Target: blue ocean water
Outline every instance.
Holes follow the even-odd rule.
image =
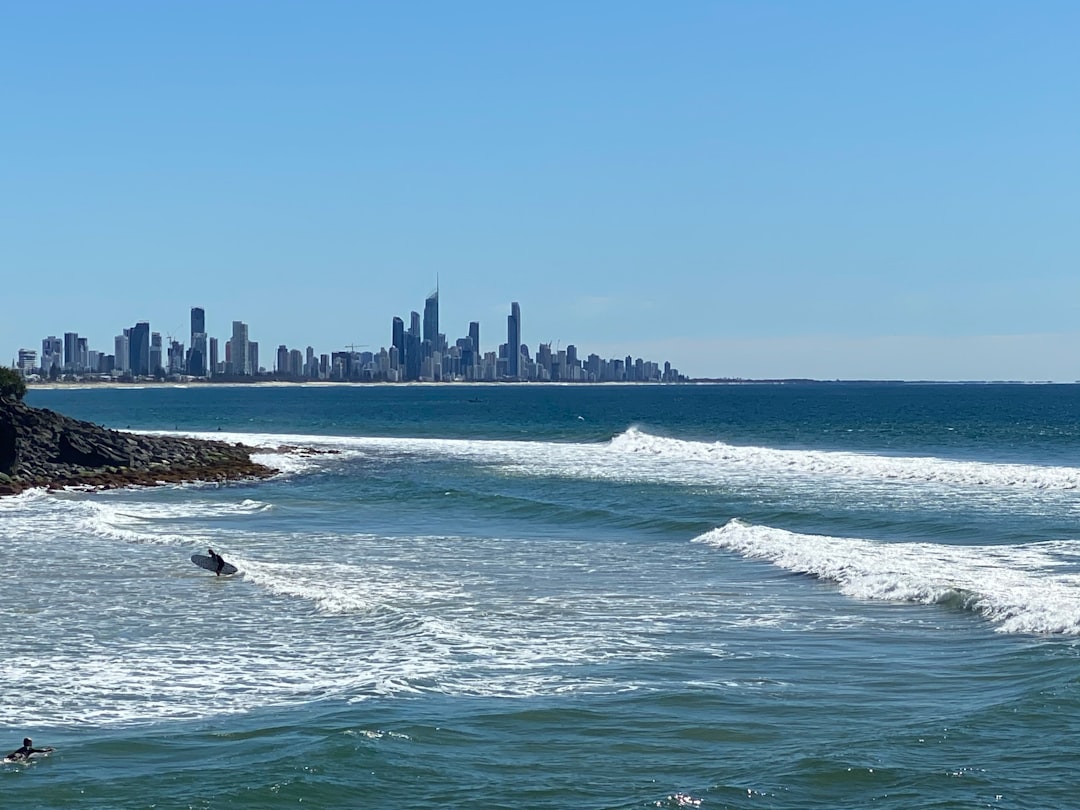
[[[1080,733],[1080,390],[1076,386],[801,384],[682,386],[368,386],[31,389],[27,403],[125,430],[178,432],[252,443],[281,474],[268,481],[101,492],[30,493],[0,500],[0,532],[9,553],[0,602],[7,620],[0,651],[0,724],[12,751],[26,734],[58,751],[33,765],[0,765],[1,807],[790,808],[1074,808]],[[218,579],[187,560],[212,545],[242,572]]]

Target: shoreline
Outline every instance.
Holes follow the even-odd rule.
[[[799,386],[804,385],[827,386],[843,385],[890,386],[976,386],[1002,385],[1019,386],[1044,385],[1079,385],[1080,381],[1025,380],[823,380],[793,379],[694,379],[677,382],[642,381],[615,381],[595,382],[573,381],[452,381],[445,382],[329,381],[290,381],[272,380],[245,382],[167,381],[120,382],[114,381],[90,382],[83,381],[65,382],[26,382],[27,391],[108,389],[114,390],[247,388],[290,388],[387,387],[424,388],[457,387],[463,388],[526,387],[573,387],[578,388],[615,387],[750,386]]]
[[[223,482],[264,479],[273,476],[278,471],[251,459],[258,449],[239,443],[231,444],[221,440],[119,431],[60,414],[54,411],[0,398],[0,496],[15,495],[30,489],[54,490],[81,486],[94,490],[193,482]]]

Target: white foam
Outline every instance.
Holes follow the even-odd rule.
[[[934,457],[894,456],[835,451],[792,450],[665,438],[632,427],[606,443],[585,443],[455,439],[321,436],[215,432],[184,435],[246,444],[261,449],[255,459],[286,474],[301,474],[356,455],[401,453],[463,460],[499,467],[509,474],[529,476],[559,476],[600,480],[647,481],[692,485],[754,481],[789,486],[833,487],[838,492],[853,484],[882,490],[908,485],[933,485],[969,491],[990,491],[1007,498],[1017,493],[1069,492],[1080,488],[1080,467],[965,461]],[[303,448],[335,452],[328,454],[305,455]]]
[[[940,483],[970,486],[1016,487],[1026,489],[1057,489],[1072,490],[1080,487],[1080,468],[962,461],[930,457],[904,457],[834,451],[794,450],[736,446],[720,442],[697,442],[653,436],[632,428],[613,439],[610,446],[618,453],[660,457],[674,461],[697,461],[713,465],[750,469],[765,475],[799,475],[848,479]]]
[[[927,604],[956,602],[985,616],[1002,632],[1080,635],[1080,583],[1076,575],[1061,573],[1062,563],[1077,554],[1070,544],[1042,543],[1017,546],[952,546],[924,543],[890,543],[862,539],[803,534],[734,520],[694,539],[753,559],[762,559],[788,571],[812,575],[836,583],[843,594],[860,599],[904,601]]]

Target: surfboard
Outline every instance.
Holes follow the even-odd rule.
[[[206,555],[198,554],[191,555],[191,561],[198,566],[212,572],[216,572],[216,563],[212,558]],[[227,562],[226,562],[221,572],[222,575],[233,574],[238,572],[237,567]]]
[[[6,755],[0,762],[4,764],[25,764],[49,756],[55,749],[51,747],[47,747],[36,751],[28,756],[16,758],[12,758]]]

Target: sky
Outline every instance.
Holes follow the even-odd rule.
[[[1074,2],[758,0],[443,2],[0,0],[0,364],[51,335],[78,331],[94,349],[111,354],[114,336],[140,320],[188,345],[190,307],[205,308],[208,332],[225,343],[234,320],[246,321],[266,366],[280,344],[319,353],[390,345],[392,317],[408,318],[439,285],[441,329],[451,343],[480,321],[482,352],[504,343],[511,301],[521,303],[523,343],[575,344],[580,354],[665,360],[692,377],[1080,381],[1080,105],[1078,101],[1080,5]]]

